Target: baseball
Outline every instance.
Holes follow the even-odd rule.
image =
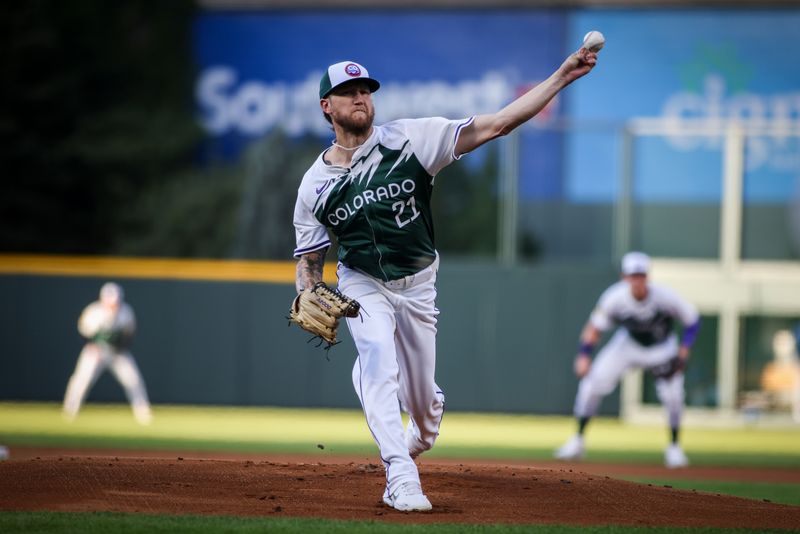
[[[583,48],[591,51],[596,52],[603,48],[605,42],[605,38],[601,32],[592,30],[588,32],[584,37],[583,42]]]

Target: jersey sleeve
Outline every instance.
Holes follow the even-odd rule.
[[[590,316],[589,320],[592,326],[603,332],[609,329],[614,325],[613,312],[618,293],[616,284],[607,289],[600,297],[595,307]]]
[[[78,321],[78,330],[82,337],[89,339],[93,337],[99,331],[102,317],[100,311],[96,305],[90,304],[82,311]]]
[[[697,322],[699,318],[699,313],[696,307],[669,288],[661,286],[660,289],[662,297],[674,316],[680,320],[684,326],[689,326]]]
[[[293,218],[296,237],[296,247],[293,254],[294,258],[298,258],[304,254],[329,247],[331,243],[326,229],[313,215],[311,210],[303,199],[303,191],[301,187],[297,197]]]
[[[445,167],[462,156],[455,156],[455,148],[458,137],[462,129],[470,124],[474,118],[451,120],[440,117],[412,119],[404,121],[405,132],[414,153],[424,168],[431,176],[435,176]]]
[[[126,334],[130,336],[134,336],[136,329],[136,318],[132,307],[124,302],[120,310],[120,319],[119,321],[121,330]]]

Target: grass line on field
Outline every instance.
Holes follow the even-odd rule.
[[[774,529],[738,529],[659,527],[524,525],[403,524],[356,521],[341,521],[301,518],[278,518],[274,519],[216,516],[178,516],[110,513],[16,512],[0,512],[0,531],[21,534],[43,533],[60,534],[79,532],[83,534],[104,534],[108,532],[119,534],[145,533],[150,534],[204,534],[214,532],[241,534],[272,532],[288,534],[303,534],[310,532],[340,534],[394,534],[403,533],[426,534],[459,534],[466,533],[511,534],[533,533],[540,534],[653,534],[680,533],[703,534],[737,533],[742,534],[782,532]]]

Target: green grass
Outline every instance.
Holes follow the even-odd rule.
[[[252,452],[294,452],[324,456],[332,454],[376,454],[375,446],[359,411],[276,408],[239,408],[208,406],[155,406],[155,422],[149,427],[137,426],[125,405],[87,405],[73,424],[62,419],[58,405],[51,403],[2,403],[0,409],[0,441],[12,445],[99,447]],[[555,448],[574,432],[574,423],[570,418],[526,415],[459,413],[448,412],[437,445],[426,457],[530,459],[550,459]],[[800,427],[780,429],[747,428],[727,429],[685,429],[682,442],[694,465],[734,465],[800,467]],[[587,433],[588,461],[603,462],[660,463],[667,438],[666,430],[660,426],[631,426],[611,418],[596,418]]]
[[[744,481],[711,481],[676,479],[655,479],[643,477],[634,477],[622,476],[618,478],[655,486],[667,486],[678,489],[693,490],[709,493],[730,495],[763,501],[800,506],[800,485],[788,483],[775,483]]]
[[[11,534],[65,534],[70,533],[93,534],[106,534],[110,532],[117,534],[205,534],[209,532],[239,534],[268,532],[272,533],[301,534],[316,532],[351,534],[398,534],[405,533],[450,534],[473,533],[502,534],[534,533],[542,534],[649,534],[683,533],[700,534],[735,533],[753,533],[757,531],[745,529],[687,528],[656,528],[605,526],[588,527],[584,526],[533,525],[406,525],[387,523],[284,518],[272,519],[210,516],[177,516],[107,513],[6,512],[0,514],[0,532]],[[757,532],[784,532],[778,530],[762,529]]]

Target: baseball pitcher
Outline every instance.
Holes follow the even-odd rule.
[[[345,304],[354,313],[344,316],[358,352],[352,374],[353,384],[385,467],[386,485],[382,500],[389,506],[402,511],[425,511],[433,507],[422,489],[414,457],[434,446],[442,418],[445,396],[435,380],[437,310],[435,303],[439,257],[435,247],[431,203],[435,176],[445,167],[486,142],[506,134],[536,115],[565,86],[589,72],[596,63],[596,53],[583,49],[569,56],[549,78],[496,113],[457,120],[430,118],[398,120],[379,126],[373,124],[374,110],[372,95],[381,86],[361,64],[349,60],[329,66],[320,82],[320,108],[336,134],[332,146],[323,151],[304,176],[299,187],[294,216],[297,246],[293,254],[298,258],[296,283],[298,293],[292,311],[321,301],[327,308],[334,308],[319,290],[325,254],[331,243],[328,232],[332,232],[338,240],[338,292],[359,305]],[[308,329],[325,340],[336,339],[325,331]],[[403,428],[402,411],[409,415],[408,425]]]
[[[672,440],[665,452],[665,466],[672,468],[688,466],[688,459],[679,444],[679,431],[684,402],[684,369],[700,325],[699,315],[696,308],[669,288],[648,282],[650,258],[642,252],[629,252],[622,258],[622,280],[609,287],[601,296],[581,334],[580,349],[574,361],[574,370],[580,381],[574,407],[574,413],[578,421],[578,432],[555,453],[556,458],[564,460],[580,460],[585,454],[584,433],[589,419],[596,413],[602,398],[614,390],[625,371],[635,368],[647,369],[654,375],[657,395],[667,412]],[[591,356],[602,334],[613,326],[619,326],[593,362]],[[676,319],[684,325],[684,332],[680,343],[674,329]]]
[[[103,371],[109,369],[123,387],[131,405],[135,419],[142,425],[150,425],[152,418],[151,408],[143,379],[136,363],[129,349],[136,329],[136,323],[133,309],[125,302],[122,288],[117,283],[109,282],[102,286],[99,300],[88,305],[81,314],[78,323],[78,331],[87,340],[80,355],[74,371],[68,383],[63,406],[64,415],[69,420],[74,420],[88,392]]]

